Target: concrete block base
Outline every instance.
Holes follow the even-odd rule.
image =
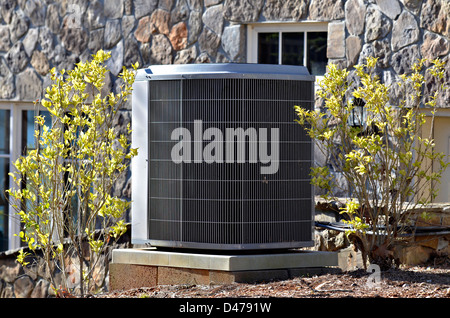
[[[287,279],[299,276],[319,274],[329,267],[338,267],[338,253],[328,252],[306,251],[289,251],[267,254],[237,254],[233,255],[193,253],[162,251],[155,249],[118,249],[113,251],[112,261],[109,266],[110,274],[110,290],[123,290],[142,287],[148,287],[160,285],[192,284],[199,285],[214,285],[234,283],[244,283],[282,279]]]

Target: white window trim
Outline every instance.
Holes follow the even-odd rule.
[[[279,32],[280,36],[279,38],[282,39],[281,34],[283,32],[305,32],[305,38],[307,32],[328,32],[328,22],[305,21],[303,22],[265,22],[250,24],[247,25],[247,63],[257,63],[258,45],[258,33],[262,33]],[[316,79],[315,84],[315,89],[318,89],[318,83],[322,80],[323,76],[315,76]],[[307,54],[304,53],[304,65],[306,65],[307,58]],[[305,48],[304,49],[306,53],[307,53],[306,46],[308,44],[304,41]],[[281,54],[279,54],[279,64],[281,64]],[[279,48],[281,48],[280,44]]]

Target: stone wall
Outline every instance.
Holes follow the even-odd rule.
[[[137,60],[141,65],[206,62],[245,62],[246,36],[245,24],[272,21],[329,21],[328,59],[349,68],[370,55],[380,57],[379,66],[383,79],[388,82],[394,81],[398,75],[410,71],[411,63],[418,57],[449,57],[450,5],[447,0],[332,0],[328,1],[310,0],[245,0],[241,1],[217,0],[2,0],[0,7],[0,74],[1,80],[0,99],[33,100],[40,97],[48,81],[48,72],[51,67],[71,69],[78,60],[84,60],[99,49],[111,50],[112,57],[108,65],[112,73],[111,89],[122,66],[129,66]]]
[[[429,264],[434,263],[437,265],[448,262],[450,254],[450,203],[435,203],[425,206],[418,207],[412,210],[408,211],[408,223],[415,227],[415,233],[406,234],[402,240],[398,240],[392,248],[393,257],[398,260],[400,264],[407,266]],[[345,227],[343,221],[344,217],[340,212],[345,205],[346,198],[343,198],[339,201],[329,203],[316,196],[315,219],[316,223],[315,232],[315,245],[312,250],[325,251],[337,251],[344,256],[346,251],[351,251],[350,258],[355,258],[355,250],[354,245],[350,242],[345,233]]]
[[[328,21],[328,61],[350,68],[369,55],[379,57],[378,72],[384,82],[390,84],[397,80],[400,74],[409,72],[415,59],[421,57],[440,57],[448,61],[450,53],[450,3],[445,0],[332,0],[328,1],[312,0],[245,0],[239,1],[223,0],[2,0],[0,7],[0,99],[7,100],[32,101],[42,97],[44,91],[50,82],[48,72],[52,67],[70,69],[80,60],[86,60],[93,53],[100,49],[111,50],[112,56],[108,63],[111,74],[106,80],[108,89],[115,90],[119,83],[117,76],[123,66],[128,67],[137,60],[142,66],[154,64],[228,62],[246,62],[246,24],[251,23],[273,21],[293,22],[298,21]],[[130,198],[129,172],[120,181],[116,193]],[[126,125],[130,121],[131,101],[122,110],[120,124]],[[441,101],[442,107],[450,104],[450,89]],[[450,81],[450,63],[447,63],[447,80]],[[431,83],[426,91],[434,89]]]
[[[45,272],[40,269],[43,268],[43,262],[39,262],[39,265],[34,266],[31,268],[25,268],[16,261],[18,251],[10,251],[6,252],[0,253],[0,298],[46,298],[50,295],[55,295],[47,279],[45,279]]]
[[[130,67],[132,63],[139,62],[141,66],[153,64],[236,61],[245,61],[245,34],[243,26],[230,24],[225,18],[226,10],[230,6],[214,0],[81,0],[3,0],[0,5],[0,99],[7,100],[33,101],[41,97],[46,87],[50,82],[48,72],[52,67],[70,69],[80,60],[86,60],[93,53],[100,49],[111,51],[112,57],[108,64],[111,74],[107,84],[114,90],[117,77],[123,66]],[[129,104],[125,110],[131,109]]]

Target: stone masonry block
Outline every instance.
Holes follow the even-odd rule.
[[[128,264],[118,263],[109,263],[110,281],[109,290],[123,290],[141,287],[148,287],[157,285],[157,280],[158,268],[155,266],[149,266]]]
[[[210,284],[209,275],[209,271],[202,269],[179,268],[169,267],[158,267],[158,285],[186,284],[205,285]]]
[[[345,22],[340,22],[334,23],[334,22],[329,24],[328,29],[327,52],[327,57],[331,59],[334,58],[345,58]]]

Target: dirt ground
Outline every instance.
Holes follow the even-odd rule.
[[[330,270],[323,274],[311,277],[299,277],[287,280],[253,283],[236,283],[224,285],[167,285],[141,288],[123,291],[117,291],[95,296],[101,298],[269,298],[360,298],[450,298],[450,260],[447,258],[431,264],[420,266],[394,268],[384,271],[371,273],[361,269],[348,272],[343,272],[336,270]]]

